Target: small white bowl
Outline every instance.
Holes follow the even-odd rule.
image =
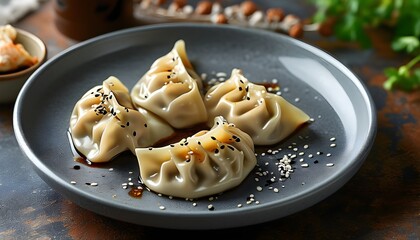
[[[45,43],[39,38],[33,34],[21,29],[15,27],[17,34],[15,42],[22,44],[29,54],[38,58],[38,62],[32,66],[15,72],[4,74],[0,73],[0,103],[10,103],[15,101],[19,93],[21,88],[34,71],[39,68],[40,65],[46,61],[47,57],[47,49]]]

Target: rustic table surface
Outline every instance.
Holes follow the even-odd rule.
[[[310,208],[280,219],[257,225],[240,228],[206,231],[189,231],[153,228],[135,225],[107,218],[84,209],[68,200],[47,185],[34,171],[29,161],[20,150],[14,135],[12,120],[14,104],[0,104],[0,239],[159,239],[167,236],[190,237],[199,238],[205,236],[216,238],[228,235],[248,239],[420,239],[420,145],[418,141],[420,134],[420,91],[409,93],[399,91],[387,92],[381,87],[386,78],[382,73],[385,67],[401,65],[409,60],[405,56],[394,53],[389,47],[390,33],[377,31],[370,34],[374,42],[373,49],[364,50],[358,49],[352,45],[317,37],[305,36],[302,40],[327,51],[355,72],[366,85],[374,100],[377,110],[378,131],[374,145],[364,164],[355,176],[337,192]],[[42,38],[47,45],[49,58],[77,43],[59,32],[53,24],[54,12],[51,2],[47,2],[38,10],[31,13],[18,22],[16,26],[34,33]]]

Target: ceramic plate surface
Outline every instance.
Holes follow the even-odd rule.
[[[350,70],[328,54],[303,42],[272,32],[226,26],[175,23],[154,25],[122,30],[94,38],[76,45],[49,60],[31,76],[22,89],[15,104],[14,115],[14,128],[19,145],[43,180],[66,197],[82,207],[112,218],[146,226],[179,229],[217,229],[243,226],[271,221],[305,209],[327,197],[344,185],[358,170],[367,156],[373,143],[376,132],[375,110],[371,98],[364,85]],[[122,184],[132,182],[136,185],[139,172],[136,157],[130,153],[123,154],[110,163],[94,167],[74,161],[67,133],[70,115],[75,104],[86,91],[112,75],[118,77],[130,90],[156,59],[168,53],[179,38],[185,40],[188,55],[198,74],[207,74],[206,81],[218,77],[220,72],[229,74],[233,68],[240,68],[251,82],[264,83],[268,86],[276,79],[283,97],[310,115],[314,121],[295,132],[284,141],[273,146],[256,148],[258,165],[240,186],[214,197],[192,200],[170,198],[147,191],[139,198],[130,196],[130,188],[124,189]],[[294,171],[287,180],[279,181],[280,174],[277,163],[285,155],[292,157]],[[96,187],[88,183],[98,183]]]

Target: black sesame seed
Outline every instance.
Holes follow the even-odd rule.
[[[125,128],[125,125],[119,125],[123,128]]]
[[[144,126],[145,127],[147,128],[147,123],[145,123]]]
[[[225,145],[221,145],[220,148],[223,149],[225,148]]]
[[[228,148],[232,150],[233,152],[235,149],[235,148],[229,145],[228,144]]]
[[[238,138],[234,140],[237,142],[240,142],[240,138]]]
[[[242,91],[242,87],[239,87],[239,91]]]
[[[73,169],[78,170],[81,168],[79,165],[75,165],[73,168]]]
[[[212,141],[213,140],[215,140],[217,139],[213,136],[211,136]]]
[[[136,131],[133,131],[133,136],[136,136]]]
[[[219,153],[219,149],[215,149],[215,151],[214,151],[216,154]]]

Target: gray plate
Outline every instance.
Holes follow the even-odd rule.
[[[197,24],[162,24],[123,30],[98,37],[79,44],[52,58],[33,74],[24,86],[16,101],[14,115],[14,128],[19,145],[43,180],[63,195],[82,207],[111,218],[147,226],[178,229],[217,229],[250,225],[277,219],[309,207],[327,197],[344,185],[357,171],[364,161],[373,143],[376,132],[375,110],[371,98],[364,85],[355,75],[339,62],[324,52],[300,41],[276,33],[234,27]],[[217,72],[231,73],[232,68],[241,68],[248,79],[254,82],[270,82],[276,78],[281,86],[282,96],[309,114],[315,121],[297,131],[289,138],[275,146],[255,148],[258,155],[258,166],[239,187],[214,197],[194,200],[176,199],[146,191],[140,199],[129,196],[129,189],[123,189],[121,184],[129,182],[130,177],[135,184],[139,173],[136,157],[130,153],[120,155],[114,162],[98,167],[87,166],[74,161],[69,141],[66,134],[72,109],[77,100],[90,88],[100,84],[111,74],[117,77],[130,89],[147,70],[155,59],[168,53],[177,39],[184,39],[190,59],[199,73],[207,73],[208,80]],[[280,173],[276,164],[286,154],[295,155],[294,170],[289,179],[279,181]],[[92,186],[85,183],[97,182],[99,186]],[[75,164],[82,167],[78,170],[74,169]],[[308,167],[302,167],[301,163],[308,163]],[[331,168],[326,163],[334,163]],[[214,209],[208,210],[210,203]]]

